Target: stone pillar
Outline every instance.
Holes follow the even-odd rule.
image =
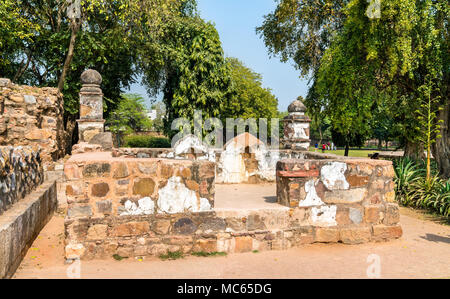
[[[100,85],[102,81],[101,75],[95,70],[88,69],[82,73],[81,77],[82,87],[80,91],[80,119],[77,120],[79,133],[79,143],[101,144],[103,148],[108,150],[112,148],[112,138],[111,133],[104,133],[104,125],[105,121],[103,118],[103,94]]]
[[[284,123],[284,135],[283,142],[286,149],[301,150],[308,151],[311,143],[310,136],[310,123],[311,121],[309,117],[305,115],[306,108],[302,101],[303,99],[301,96],[288,107],[288,116],[285,117],[283,121]]]

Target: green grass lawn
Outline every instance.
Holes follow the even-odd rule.
[[[359,157],[368,158],[368,154],[372,154],[380,151],[372,150],[350,150],[349,152],[349,156],[352,157]],[[325,153],[329,154],[333,154],[337,155],[344,156],[345,152],[345,150],[339,150],[335,151],[325,150]],[[310,147],[310,151],[314,153],[315,149],[314,147]],[[323,151],[320,149],[319,149],[316,151],[320,153]]]

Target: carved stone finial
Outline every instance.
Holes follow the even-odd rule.
[[[100,85],[102,82],[102,77],[99,72],[95,71],[97,70],[87,69],[89,70],[84,71],[81,76],[81,80],[82,84]]]
[[[289,114],[284,119],[284,136],[283,141],[286,149],[301,150],[308,151],[310,144],[310,123],[311,121],[307,115],[305,115],[306,107],[303,103],[303,97],[300,96],[293,102],[289,105],[288,110]]]
[[[299,96],[296,100],[289,105],[288,110],[289,113],[302,112],[306,112],[306,107],[303,103],[303,97]]]

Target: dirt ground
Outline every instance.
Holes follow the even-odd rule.
[[[199,257],[187,256],[179,260],[163,261],[157,258],[114,260],[82,261],[79,268],[81,278],[241,278],[368,278],[368,272],[374,274],[379,273],[379,278],[450,278],[450,226],[441,224],[433,218],[409,209],[401,208],[401,224],[405,233],[401,239],[385,243],[372,243],[360,245],[326,244],[314,244],[288,250],[238,254],[233,254],[223,257]],[[73,266],[64,264],[64,241],[63,226],[64,220],[62,214],[55,214],[51,221],[47,224],[33,244],[13,278],[71,278],[78,272]],[[272,204],[270,196],[265,204]]]

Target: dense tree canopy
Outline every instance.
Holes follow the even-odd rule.
[[[417,128],[417,112],[424,96],[421,92],[426,86],[433,85],[432,98],[439,98],[438,105],[444,108],[437,117],[446,123],[441,128],[442,138],[437,140],[434,152],[443,174],[449,177],[450,167],[450,144],[448,90],[449,81],[448,28],[449,2],[445,0],[382,0],[379,18],[371,18],[367,13],[370,2],[363,0],[333,1],[282,0],[273,14],[267,15],[264,23],[258,30],[262,35],[271,53],[281,55],[282,60],[293,59],[304,75],[309,75],[313,82],[306,105],[316,111],[322,111],[329,116],[335,130],[351,138],[361,135],[369,136],[372,120],[381,105],[398,127],[398,131],[406,146],[406,156],[421,155],[423,151],[419,146],[420,142],[416,137],[423,132],[422,128]]]
[[[234,93],[224,110],[223,115],[226,117],[239,117],[244,119],[255,118],[253,119],[265,118],[269,120],[276,117],[278,112],[277,108],[278,102],[277,98],[272,94],[271,90],[262,86],[262,76],[244,65],[241,61],[235,58],[227,58],[227,62],[231,70],[231,76],[233,84]]]
[[[78,111],[78,92],[80,88],[79,77],[86,68],[93,68],[99,71],[103,77],[102,88],[105,96],[106,116],[117,106],[122,90],[134,82],[152,48],[160,47],[166,34],[166,24],[193,14],[195,9],[195,0],[151,0],[147,1],[129,0],[108,1],[104,0],[81,1],[80,13],[70,17],[66,10],[71,1],[61,0],[47,0],[43,1],[31,0],[7,0],[0,3],[0,33],[0,76],[10,78],[17,83],[41,86],[58,86],[64,95],[66,127],[68,134],[68,139],[72,138]]]

